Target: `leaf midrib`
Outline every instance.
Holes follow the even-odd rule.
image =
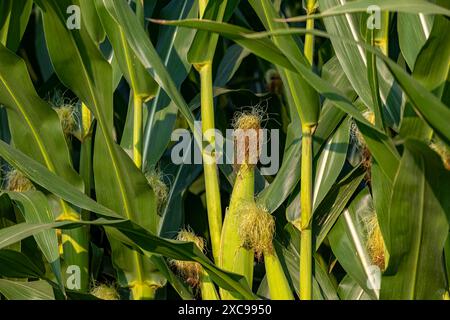
[[[133,67],[132,68],[131,56],[129,50],[128,43],[126,42],[125,35],[121,27],[119,26],[118,25],[119,30],[120,40],[123,47],[124,52],[125,56],[125,60],[129,74],[130,78],[130,85],[133,90],[133,94],[136,95],[141,94],[136,92],[137,88],[137,81],[135,71]],[[139,106],[135,106],[133,107],[137,107]]]

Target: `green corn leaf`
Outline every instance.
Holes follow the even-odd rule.
[[[422,13],[416,14],[402,13],[398,13],[397,24],[399,43],[402,54],[411,70],[413,70],[417,58],[421,50],[429,37],[433,26],[434,16],[429,15],[425,15]]]
[[[192,28],[218,33],[225,37],[229,38],[238,44],[250,50],[250,51],[275,64],[291,70],[295,70],[294,66],[278,48],[274,46],[273,42],[267,39],[251,39],[255,41],[249,41],[244,35],[253,33],[251,30],[238,26],[222,22],[222,23],[208,20],[186,19],[177,21],[161,20],[156,20],[152,19],[151,21],[155,23]]]
[[[374,213],[373,209],[371,196],[366,188],[352,201],[348,209],[344,211],[328,235],[333,252],[340,263],[347,272],[368,295],[378,300],[381,280],[381,271],[371,260],[367,244],[367,222]],[[374,269],[379,271],[378,278],[374,274]]]
[[[444,169],[438,156],[422,142],[415,140],[407,140],[397,176],[394,182],[389,211],[389,229],[390,241],[388,245],[388,249],[390,256],[389,267],[382,281],[381,294],[381,299],[442,299],[446,284],[444,266],[442,262],[442,255],[446,239],[448,235],[448,220],[450,212],[450,203],[447,195],[449,188],[449,172]]]
[[[369,0],[360,0],[356,1],[350,1],[346,3],[328,7],[319,14],[311,15],[309,18],[319,19],[321,18],[352,13],[366,12],[371,5],[377,5],[381,10],[386,11],[410,13],[416,14],[417,13],[443,15],[450,16],[450,11],[444,7],[429,2],[425,0],[398,0],[394,2],[387,0],[378,0],[375,4]],[[304,21],[308,18],[306,16],[300,16],[287,19],[287,21],[296,22]],[[323,8],[319,5],[322,10]]]
[[[435,96],[441,99],[444,89],[448,73],[448,66],[450,62],[450,36],[446,31],[450,26],[450,22],[442,17],[435,17],[433,27],[430,32],[428,39],[417,55],[412,75],[414,79],[418,80],[426,89],[435,94]],[[400,135],[405,138],[413,138],[429,142],[432,134],[432,130],[426,122],[417,115],[412,104],[407,102],[404,112],[400,130]]]
[[[0,196],[0,229],[3,228],[11,226],[15,224],[17,220],[16,215],[13,204],[11,200],[6,193],[1,193]],[[21,243],[17,243],[12,246],[5,249],[7,249],[19,251],[21,250]]]
[[[338,294],[341,300],[372,300],[372,299],[358,284],[351,276],[347,275],[340,281],[338,289]]]
[[[368,76],[368,71],[371,61],[367,59],[366,54],[363,48],[355,46],[348,46],[347,43],[341,42],[338,37],[331,37],[330,40],[341,65],[349,80],[364,103],[371,111],[379,111],[380,106],[373,106],[373,94]],[[370,76],[374,77],[376,74],[379,79],[379,89],[380,101],[383,105],[384,120],[395,128],[398,126],[400,115],[400,108],[402,101],[401,91],[393,83],[393,78],[386,69],[383,64],[379,64],[375,70],[371,70]],[[327,33],[354,40],[355,41],[363,41],[365,34],[361,34],[358,19],[361,19],[361,29],[367,29],[367,24],[363,18],[355,15],[346,14],[344,15],[326,18],[323,21],[326,27]],[[347,5],[347,1],[331,0],[319,0],[319,5],[322,12],[328,9],[342,4]]]
[[[433,127],[438,135],[447,142],[450,141],[450,131],[446,125],[446,119],[450,118],[450,109],[444,104],[404,70],[400,66],[371,47],[363,43],[357,44],[374,53],[387,64],[386,65],[406,94],[412,103],[416,112],[430,125]],[[374,135],[381,135],[380,131],[369,124],[366,120],[362,120],[360,113],[359,115],[346,105],[342,105],[341,101],[335,101],[336,105],[356,117],[355,119],[370,130]],[[302,29],[293,29],[289,30],[281,30],[277,32],[270,32],[273,34],[310,33],[326,37],[331,37],[324,32]],[[393,152],[392,143],[386,141],[386,137],[381,136],[379,140],[384,144],[383,148],[390,153],[389,157],[393,159],[398,157],[397,153]],[[325,88],[326,84],[321,82],[319,77],[310,76],[309,80],[312,85]],[[300,65],[296,65],[298,71],[308,73]],[[354,41],[346,38],[339,38],[343,41],[353,43]],[[258,37],[267,36],[267,32],[256,36]],[[394,165],[393,161],[389,161],[388,166]],[[337,93],[334,88],[333,91]]]
[[[307,31],[304,29],[282,29],[278,31],[254,35],[251,35],[252,31],[244,28],[224,23],[200,20],[191,20],[187,19],[180,21],[155,21],[163,24],[183,26],[191,28],[195,28],[209,31],[219,33],[228,38],[245,47],[255,54],[273,63],[298,72],[312,87],[326,98],[333,101],[334,105],[355,118],[359,122],[366,124],[371,128],[379,132],[379,130],[374,127],[363,117],[359,111],[347,98],[343,97],[342,93],[333,86],[322,79],[309,68],[298,61],[293,59],[289,60],[272,42],[265,39],[257,39],[266,37],[270,34],[275,34],[279,35],[303,32],[309,32],[313,34],[323,36],[327,34],[311,30]]]
[[[440,17],[435,17],[433,26],[429,37],[425,45],[421,50],[417,58],[413,71],[413,77],[418,81],[429,91],[435,93],[437,97],[441,97],[448,74],[448,65],[450,62],[450,35],[446,31],[450,26],[449,20],[439,16]]]
[[[43,10],[45,34],[48,48],[55,70],[62,81],[75,92],[93,113],[98,122],[99,130],[97,130],[94,149],[94,171],[97,200],[118,212],[123,216],[139,223],[149,230],[156,231],[158,220],[155,197],[144,176],[124,151],[115,142],[113,136],[112,74],[111,68],[85,30],[68,30],[60,16],[67,5],[67,1],[46,1],[41,4]],[[125,254],[132,256],[137,254],[122,247],[120,243],[114,243],[113,250],[116,266],[120,266],[124,272],[120,278],[122,286],[126,282],[129,286],[144,283],[143,270],[153,271],[155,267],[141,256],[134,258],[130,257],[123,259]],[[156,282],[156,286],[160,285],[159,279],[152,279],[152,273],[147,273],[147,279],[149,283]],[[74,70],[81,70],[80,77],[72,77]],[[67,68],[67,57],[76,57],[70,62],[71,68]],[[136,262],[132,264],[125,263],[131,260]],[[137,20],[133,13],[133,19]]]
[[[35,160],[27,156],[20,151],[12,147],[3,141],[0,141],[0,156],[12,166],[18,169],[31,180],[57,196],[78,207],[90,211],[95,212],[108,217],[118,219],[123,219],[120,215],[91,199],[82,192],[62,178],[48,170],[47,168]]]
[[[119,238],[127,245],[142,249],[144,254],[150,259],[154,253],[177,260],[188,260],[200,263],[207,271],[213,281],[226,290],[234,292],[242,298],[249,299],[253,299],[257,298],[251,292],[243,277],[235,274],[223,271],[214,265],[198,248],[194,243],[163,239],[153,235],[141,227],[129,221],[124,221],[99,219],[91,222],[86,221],[74,222],[69,221],[61,222],[56,222],[49,224],[32,224],[22,223],[0,230],[0,249],[13,243],[19,241],[36,233],[52,228],[73,227],[82,224],[91,224],[102,225],[108,228],[113,232],[115,237]]]
[[[188,60],[191,64],[200,66],[200,65],[213,60],[214,54],[216,50],[217,43],[219,35],[210,33],[205,31],[198,31],[195,37],[188,53]],[[228,2],[228,0],[208,0],[207,5],[203,14],[202,19],[213,20],[221,22],[224,17]]]
[[[287,89],[291,95],[300,117],[303,126],[309,124],[315,125],[317,123],[320,111],[318,95],[303,77],[286,69],[285,74]],[[268,31],[288,27],[283,23],[274,21],[278,16],[275,9],[269,0],[251,0],[250,3]],[[274,37],[273,42],[284,54],[292,63],[294,60],[306,67],[311,67],[293,37]]]
[[[7,109],[9,126],[14,144],[18,149],[42,163],[48,168],[62,177],[74,186],[82,190],[83,188],[81,179],[74,170],[72,166],[67,145],[63,133],[59,119],[56,113],[51,109],[50,105],[41,100],[37,94],[30,79],[25,62],[2,45],[0,43],[0,101]]]
[[[33,1],[31,0],[6,0],[1,2],[0,7],[0,43],[13,51],[16,51],[24,34],[32,11]]]
[[[201,253],[195,245],[189,244],[190,250],[200,256],[196,258],[182,250],[178,250],[177,246],[171,245],[178,242],[157,237],[135,224],[120,219],[121,216],[114,212],[97,203],[59,177],[50,172],[43,166],[1,141],[0,142],[0,156],[4,158],[11,164],[19,168],[31,179],[45,188],[67,201],[72,203],[77,206],[96,213],[111,220],[100,219],[96,224],[119,226],[121,222],[125,222],[122,230],[128,230],[126,234],[134,240],[145,250],[152,253],[159,254],[180,260],[198,259],[196,261],[204,265],[210,275],[215,283],[222,284],[224,288],[230,291],[236,291],[249,300],[253,298],[249,290],[242,287],[246,282],[242,277],[229,276],[211,263],[208,258]],[[23,239],[50,228],[59,228],[66,225],[91,224],[87,221],[81,221],[77,222],[57,222],[47,225],[22,223],[6,228],[0,230],[0,249],[4,248]],[[151,243],[154,241],[159,245],[158,249]],[[149,259],[153,256],[148,253]],[[227,277],[223,281],[222,277]],[[135,240],[136,236],[138,241]]]
[[[82,14],[81,16],[91,38],[97,43],[101,43],[105,40],[106,34],[96,10],[95,6],[95,2],[91,0],[80,0],[80,7]]]
[[[214,88],[225,87],[226,85],[232,78],[241,65],[244,59],[249,56],[250,52],[236,44],[234,44],[229,47],[225,53],[223,58],[220,63],[218,67],[217,74],[214,80]]]
[[[72,166],[72,162],[59,117],[53,109],[38,96],[31,82],[25,62],[0,44],[0,101],[7,106],[8,120],[12,138],[14,145],[29,156],[34,158],[46,166],[51,171],[58,174],[71,184],[79,189],[84,190],[83,182]],[[42,242],[40,244],[60,283],[62,283],[57,248],[57,240],[48,238],[48,233],[46,238],[52,243],[50,247],[46,247]],[[75,253],[67,247],[65,257],[69,263],[78,265],[86,271],[83,275],[82,289],[84,290],[88,287],[87,266],[86,256]],[[53,208],[56,216],[73,219],[79,215],[63,201],[59,200],[58,205]],[[73,239],[83,248],[87,251],[87,238],[81,231],[80,236]],[[47,206],[40,198],[40,206]],[[28,212],[30,204],[33,208],[33,200],[28,205]],[[41,214],[47,214],[44,209]]]
[[[298,183],[300,178],[300,168],[297,163],[300,163],[301,135],[298,129],[300,126],[299,117],[295,116],[296,112],[296,108],[289,102],[290,112],[293,115],[287,131],[287,140],[285,148],[283,162],[273,182],[258,195],[258,202],[264,205],[271,212],[275,211],[286,199]],[[322,110],[318,125],[314,134],[313,149],[315,156],[319,153],[323,144],[333,132],[342,120],[344,114],[341,110],[334,108],[329,100],[325,100]],[[349,89],[350,85],[346,80],[345,75],[340,68],[337,59],[335,59],[324,66],[324,75],[325,79],[334,85],[340,90],[345,91],[348,98],[352,98],[354,92]]]
[[[0,292],[9,300],[55,300],[53,289],[46,281],[20,282],[16,282],[4,279],[0,279]]]
[[[11,250],[3,249],[0,252],[0,275],[4,277],[13,278],[45,278],[45,269],[41,266],[37,265],[25,255],[19,252]],[[47,230],[46,232],[50,231],[54,233],[54,230]],[[36,235],[37,238],[40,235]]]
[[[139,22],[135,19],[132,10],[124,2],[120,1],[116,2],[103,0],[98,0],[97,6],[101,5],[105,7],[111,16],[122,28],[130,46],[138,57],[141,62],[159,85],[168,95],[177,106],[186,119],[191,129],[194,129],[194,117],[180,93],[179,93],[175,84],[156,51]]]
[[[323,151],[321,152],[316,165],[316,172],[314,181],[313,198],[313,206],[315,209],[325,197],[337,179],[345,162],[350,136],[350,121],[347,117],[342,123],[330,139],[324,144]]]
[[[101,6],[98,6],[96,1],[88,0],[94,8],[97,7],[99,19],[113,48],[115,57],[124,76],[132,89],[134,94],[146,100],[154,96],[158,88],[156,83],[152,78],[145,70],[144,66],[140,62],[129,46],[124,32],[120,26],[105,12],[105,8]]]
[[[45,195],[38,191],[30,191],[26,192],[7,192],[8,195],[19,208],[27,223],[50,223],[54,221],[53,215],[49,206],[48,200]],[[50,265],[59,283],[63,287],[62,283],[61,264],[60,266],[58,240],[56,230],[48,230],[36,235],[35,234],[35,239],[46,260]],[[84,275],[86,275],[87,270],[83,270],[85,271]]]
[[[370,52],[366,52],[367,68],[368,77],[369,83],[372,99],[372,103],[374,118],[374,124],[380,129],[384,131],[386,127],[383,112],[383,104],[381,100],[380,93],[380,88],[378,72],[377,65],[377,59],[375,55]],[[371,45],[375,45],[376,37],[376,33],[372,30],[368,30],[366,34],[367,34],[367,42],[371,44]]]
[[[170,137],[175,125],[178,112],[177,106],[159,86],[156,95],[151,103],[147,117],[143,139],[143,164],[144,168],[152,168],[161,157],[170,141]],[[191,69],[191,65],[187,61],[187,49],[192,44],[196,31],[183,28],[179,28],[163,27],[158,34],[158,41],[156,49],[162,58],[163,63],[175,83],[176,87],[179,88]],[[182,19],[196,16],[198,12],[198,8],[197,1],[191,0],[172,0],[161,12],[162,18],[173,19]]]
[[[335,185],[332,188],[319,206],[315,210],[313,216],[313,227],[315,239],[315,244],[316,250],[318,250],[335,223],[339,218],[344,209],[348,204],[350,200],[354,195],[364,178],[365,174],[363,170],[359,167],[357,167],[344,177]]]
[[[163,237],[174,238],[179,230],[183,227],[184,214],[183,205],[183,196],[187,189],[195,180],[201,172],[202,168],[198,165],[181,164],[175,172],[167,200],[167,203],[163,210],[160,224],[158,234]]]
[[[291,225],[287,225],[286,231],[292,239],[286,247],[277,241],[275,243],[276,247],[282,252],[281,259],[283,264],[287,270],[287,276],[289,276],[291,283],[298,295],[299,292],[299,260],[300,256],[299,252],[300,236],[300,232]],[[330,277],[320,264],[316,256],[314,256],[314,267],[316,271],[313,277],[313,296],[314,300],[339,300],[334,286]]]

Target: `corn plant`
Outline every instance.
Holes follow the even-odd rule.
[[[449,74],[450,58],[450,4],[445,0],[247,0],[0,0],[0,299],[57,299],[152,300],[156,299],[211,300],[247,299],[307,300],[450,299],[450,108]]]

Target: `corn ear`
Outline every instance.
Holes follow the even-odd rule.
[[[270,295],[271,300],[294,300],[294,297],[288,281],[285,274],[280,261],[274,249],[273,252],[264,254],[264,260],[265,266],[267,279],[269,287]]]
[[[211,280],[208,274],[203,270],[201,278],[200,287],[201,292],[202,300],[220,300],[219,296],[217,292],[214,284]]]
[[[253,201],[254,197],[254,169],[250,168],[246,165],[242,165],[237,175],[230,202],[230,206],[226,214],[222,231],[219,265],[224,269],[244,276],[251,288],[253,277],[253,264],[254,256],[253,251],[244,248],[238,231],[240,218],[243,213],[239,208],[245,202]],[[222,289],[220,291],[222,299],[235,299],[232,293],[226,291]]]

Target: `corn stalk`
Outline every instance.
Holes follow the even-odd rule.
[[[219,261],[220,237],[222,226],[222,212],[220,192],[219,174],[215,157],[215,129],[212,68],[213,60],[218,38],[218,35],[211,35],[200,31],[196,36],[188,55],[188,59],[194,66],[200,74],[201,94],[201,107],[202,133],[206,143],[202,145],[202,152],[204,172],[208,220],[213,254],[215,262]],[[215,19],[221,22],[227,5],[227,1],[203,0],[199,0],[199,16],[203,19]],[[210,146],[210,152],[207,151],[206,146]]]
[[[306,123],[302,123],[302,146],[301,169],[301,220],[300,229],[301,233],[300,266],[300,300],[312,300],[312,279],[313,275],[312,262],[313,247],[312,246],[312,229],[313,179],[313,168],[312,163],[313,159],[312,144],[312,137],[315,125],[311,125]],[[306,34],[305,39],[305,43],[304,54],[309,63],[313,66],[314,58],[314,38],[312,34]],[[314,14],[317,7],[317,0],[306,0],[306,10],[308,15]],[[310,30],[314,29],[314,19],[308,19],[306,29]]]

